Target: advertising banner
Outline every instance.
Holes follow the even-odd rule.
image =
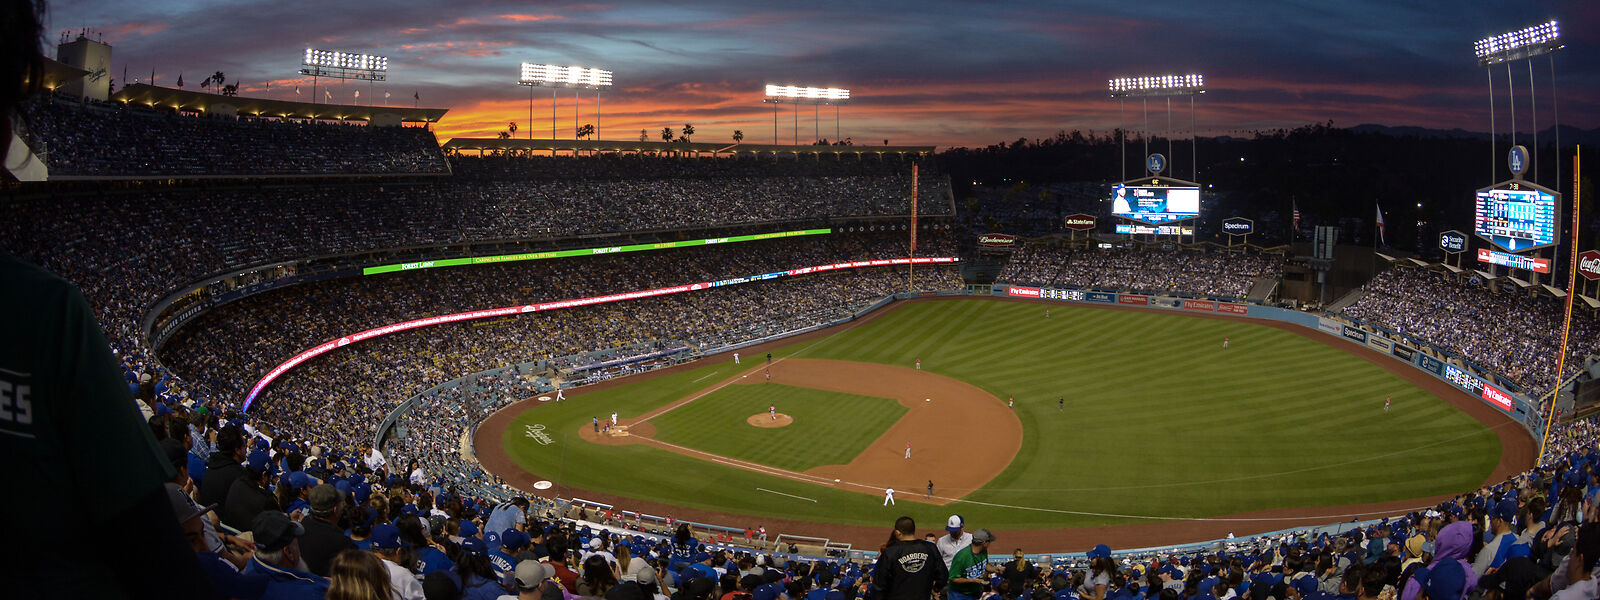
[[[1099,292],[1086,292],[1084,299],[1085,301],[1103,303],[1117,303],[1117,295],[1113,293]]]
[[[1037,298],[1041,297],[1041,290],[1038,288],[1033,288],[1013,286],[1007,288],[1007,295],[1017,297],[1024,297]]]
[[[1357,327],[1350,325],[1345,325],[1343,328],[1342,335],[1346,338],[1361,343],[1365,343],[1367,339],[1367,333],[1363,330]]]
[[[1342,324],[1337,321],[1323,317],[1319,317],[1318,324],[1318,329],[1327,333],[1337,335],[1341,333],[1342,329]]]
[[[1378,334],[1373,334],[1368,336],[1367,345],[1372,348],[1387,353],[1389,353],[1394,345],[1392,340]]]
[[[1407,362],[1415,362],[1416,350],[1396,343],[1391,350],[1392,355]]]
[[[1216,312],[1235,314],[1238,315],[1248,315],[1248,304],[1224,303],[1220,302],[1216,304]]]
[[[1215,302],[1199,300],[1184,300],[1182,307],[1187,310],[1215,312]]]
[[[1136,295],[1124,294],[1120,294],[1117,298],[1117,303],[1125,305],[1149,305],[1149,297]]]

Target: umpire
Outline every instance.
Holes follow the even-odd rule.
[[[872,595],[873,600],[928,600],[935,590],[943,588],[948,578],[948,571],[936,546],[932,543],[916,537],[914,520],[908,516],[902,516],[896,522],[888,542],[880,552],[873,574]]]

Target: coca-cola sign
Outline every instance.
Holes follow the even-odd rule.
[[[1093,230],[1096,226],[1096,217],[1086,214],[1079,213],[1065,217],[1064,225],[1067,229],[1080,230]]]
[[[1577,272],[1585,278],[1589,280],[1593,280],[1600,279],[1600,250],[1589,250],[1579,254],[1578,261]]]
[[[981,234],[978,239],[978,244],[983,246],[994,247],[1009,247],[1015,244],[1015,236],[1007,234]]]

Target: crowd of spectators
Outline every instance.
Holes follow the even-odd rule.
[[[1394,268],[1378,274],[1363,287],[1364,293],[1357,301],[1343,310],[1343,314],[1443,348],[1519,384],[1532,397],[1543,397],[1557,383],[1556,362],[1562,342],[1564,303],[1536,291],[1524,290],[1509,291],[1476,278],[1411,268]],[[1582,370],[1586,356],[1600,355],[1600,320],[1588,311],[1575,310],[1564,369],[1559,379],[1563,381]]]
[[[447,168],[433,132],[419,127],[380,127],[248,117],[186,116],[137,106],[42,98],[24,106],[21,120],[27,129],[30,145],[56,176],[125,177],[129,176],[310,175],[445,173]]]
[[[1136,292],[1236,298],[1245,298],[1256,279],[1281,277],[1285,258],[1281,255],[1222,251],[1218,249],[1189,249],[1077,248],[1039,244],[1027,244],[1018,248],[997,281],[1022,285],[1074,287]]]

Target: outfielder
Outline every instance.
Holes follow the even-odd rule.
[[[739,353],[735,352],[733,354],[733,358],[736,365],[741,364],[740,362],[740,358]]]
[[[557,393],[555,399],[556,402],[561,402],[564,398],[563,389],[558,386]]]

